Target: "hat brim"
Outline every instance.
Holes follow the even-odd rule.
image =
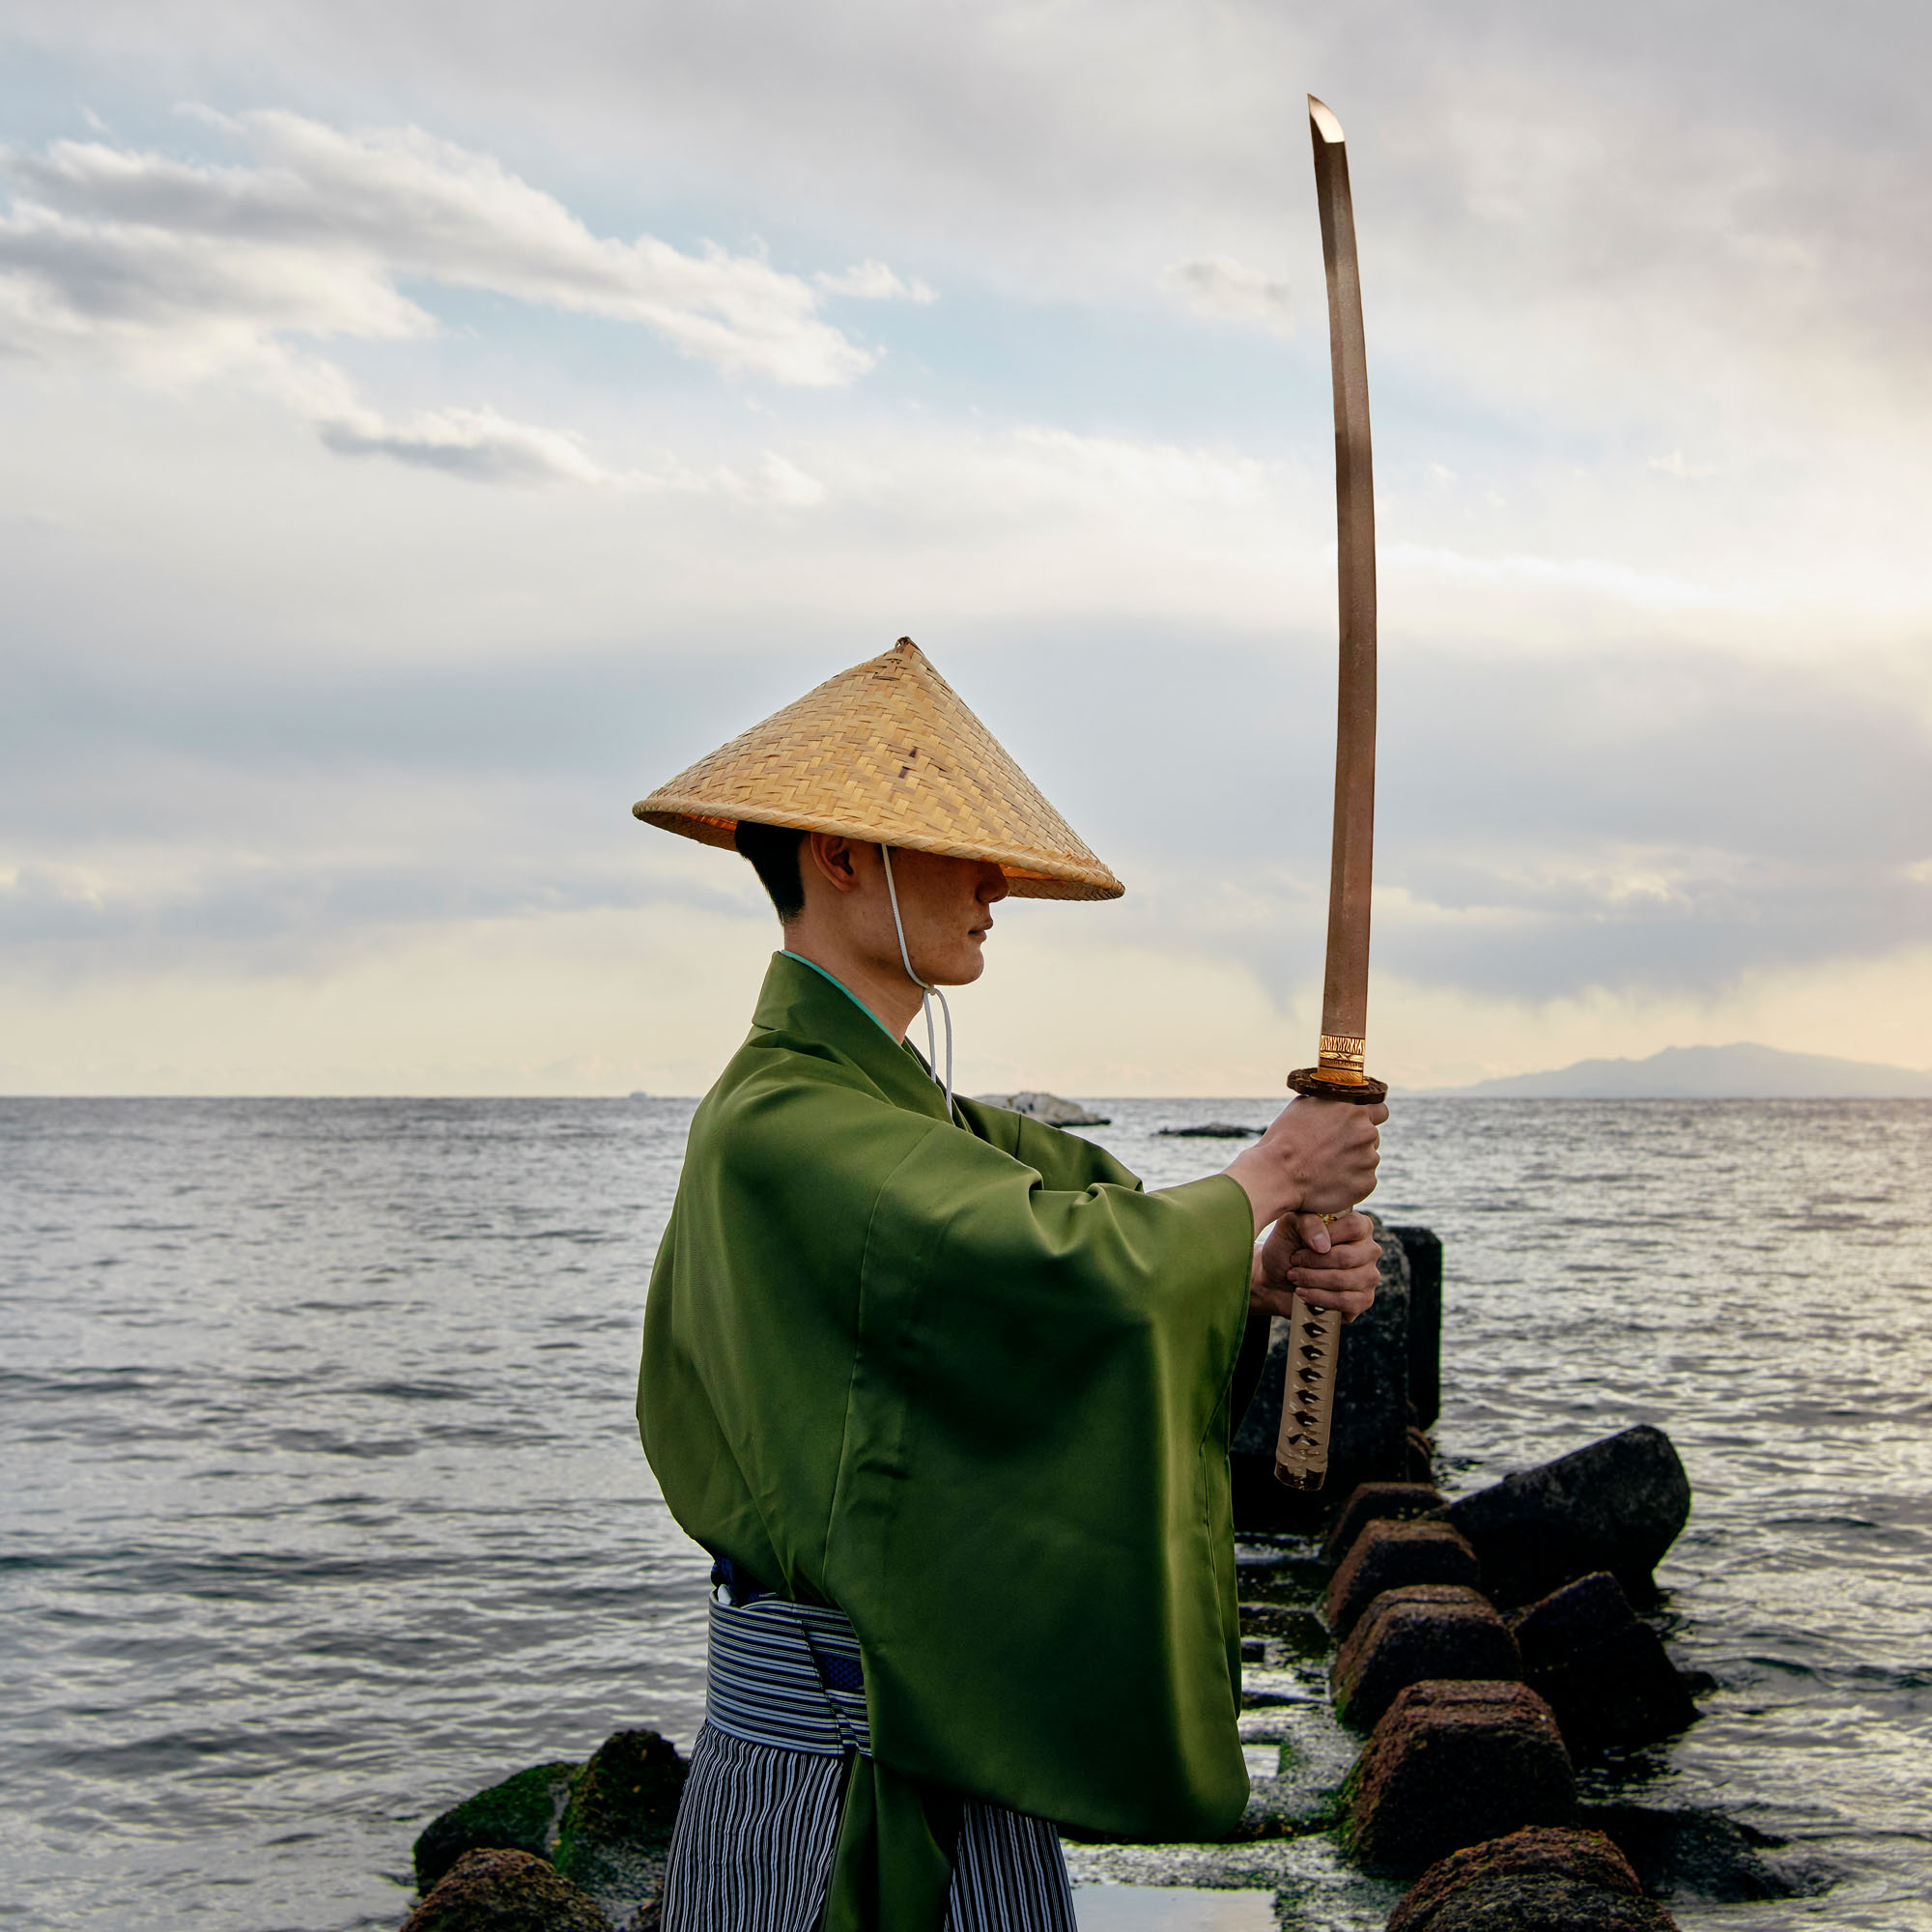
[[[803,832],[818,832],[950,857],[985,861],[1001,866],[1012,896],[1071,901],[1102,901],[1122,897],[1125,887],[1109,873],[1104,880],[1056,876],[1034,868],[1016,857],[987,846],[902,836],[880,841],[872,829],[826,818],[806,822],[761,817],[755,823],[783,824]],[[633,806],[634,816],[656,827],[722,849],[735,849],[734,836],[739,820],[698,810],[675,809],[677,802],[657,794]]]

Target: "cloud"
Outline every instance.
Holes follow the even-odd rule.
[[[374,411],[351,404],[317,417],[323,442],[339,455],[378,457],[479,483],[529,487],[569,484],[609,491],[673,494],[796,509],[814,509],[827,498],[825,484],[776,451],[765,451],[754,469],[744,470],[720,464],[700,472],[670,461],[656,469],[614,470],[597,462],[572,434],[508,419],[493,411],[457,409],[423,412],[393,422]]]
[[[0,352],[61,366],[106,367],[171,384],[238,376],[315,421],[325,444],[341,455],[379,456],[479,482],[713,490],[802,507],[823,491],[793,465],[772,456],[755,480],[615,471],[594,460],[573,436],[477,408],[446,408],[392,423],[365,405],[339,367],[293,345],[335,338],[402,343],[438,334],[437,319],[402,289],[405,281],[479,292],[639,326],[723,373],[813,388],[849,384],[877,359],[817,315],[821,294],[929,301],[933,292],[874,260],[814,283],[711,244],[694,256],[647,235],[627,242],[596,236],[558,202],[484,156],[408,128],[346,133],[294,114],[263,111],[239,118],[199,117],[251,147],[250,166],[186,161],[100,142],[56,141],[41,156],[0,149],[0,175],[13,184],[13,204],[0,217]]]
[[[359,411],[321,421],[319,428],[323,442],[340,455],[382,457],[478,482],[526,485],[564,482],[634,488],[634,479],[594,463],[577,440],[561,432],[511,421],[490,411],[454,410],[424,413],[400,424],[391,424],[373,412]]]
[[[819,298],[809,281],[710,243],[694,256],[647,235],[628,242],[597,236],[558,202],[486,156],[410,128],[344,132],[289,112],[262,111],[237,118],[201,117],[249,144],[256,166],[214,166],[93,142],[56,141],[42,156],[10,151],[3,161],[16,199],[0,225],[0,273],[10,347],[46,355],[81,344],[192,372],[289,335],[398,339],[434,333],[436,323],[397,286],[405,280],[500,294],[527,302],[639,325],[723,372],[806,386],[838,386],[865,372],[875,358],[815,314]]]
[[[1181,261],[1167,268],[1161,275],[1161,286],[1181,298],[1193,313],[1210,318],[1255,323],[1284,336],[1293,334],[1293,314],[1289,285],[1285,280],[1272,278],[1223,254]]]
[[[905,282],[887,264],[874,260],[867,260],[838,273],[820,272],[814,278],[816,284],[830,294],[850,298],[874,300],[900,299],[920,304],[929,304],[937,299],[936,292],[922,279]]]

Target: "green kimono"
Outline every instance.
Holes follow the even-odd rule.
[[[936,1929],[946,1906],[952,1824],[961,1795],[989,1800],[1091,1834],[1160,1840],[1219,1838],[1237,1821],[1248,1787],[1236,1729],[1240,1673],[1228,1468],[1229,1391],[1243,1336],[1253,1221],[1246,1192],[1224,1175],[1151,1193],[1103,1150],[1009,1111],[960,1099],[956,1125],[921,1058],[816,969],[780,953],[768,973],[750,1036],[694,1116],[679,1191],[650,1282],[639,1403],[642,1441],[670,1511],[692,1537],[783,1597],[838,1607],[858,1632],[874,1756],[854,1765],[824,1925]]]

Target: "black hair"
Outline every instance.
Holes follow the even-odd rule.
[[[751,863],[769,895],[781,923],[789,923],[804,911],[805,899],[801,867],[801,847],[805,835],[801,830],[740,820],[733,834],[734,848]]]

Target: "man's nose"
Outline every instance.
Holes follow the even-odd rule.
[[[1005,898],[1010,893],[1010,886],[1003,869],[996,865],[989,864],[980,885],[977,895],[980,902],[989,905]]]

